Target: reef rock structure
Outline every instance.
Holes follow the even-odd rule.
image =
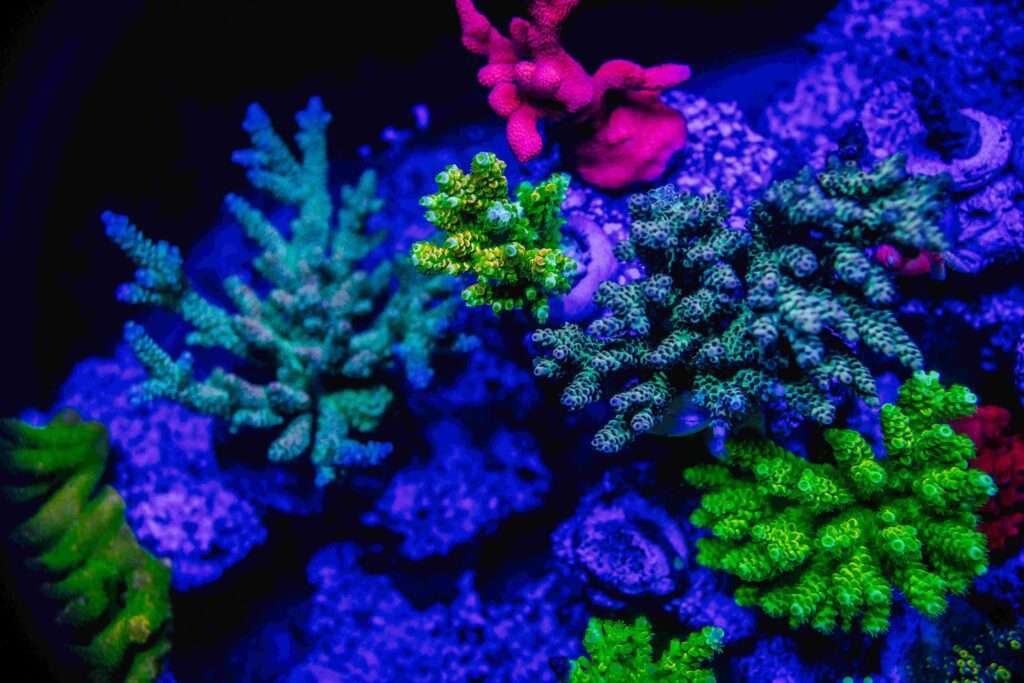
[[[664,171],[673,154],[683,147],[686,139],[685,119],[659,99],[662,92],[688,80],[691,70],[685,65],[667,64],[646,68],[625,60],[606,61],[591,75],[559,44],[558,30],[580,0],[530,0],[530,19],[514,18],[506,38],[477,9],[472,0],[455,0],[462,28],[464,46],[472,53],[486,57],[488,62],[477,75],[481,85],[491,89],[488,100],[492,109],[507,121],[508,142],[520,162],[532,159],[542,151],[543,142],[537,125],[542,118],[570,121],[579,139],[574,145],[575,165],[582,178],[595,186],[608,189],[621,188],[637,182],[656,180]]]
[[[228,277],[223,286],[236,312],[232,313],[200,295],[185,275],[180,251],[165,242],[153,243],[123,217],[109,212],[103,215],[109,237],[138,265],[134,281],[118,290],[121,301],[159,306],[177,313],[195,328],[187,340],[192,346],[221,348],[273,371],[274,379],[264,385],[218,367],[204,380],[195,379],[191,353],[172,359],[138,324],[128,323],[125,337],[150,374],[137,390],[137,400],[167,397],[200,412],[227,419],[231,429],[283,427],[267,454],[272,462],[286,462],[309,452],[320,485],[333,481],[347,468],[374,465],[391,451],[390,443],[354,438],[354,434],[374,431],[395,396],[387,382],[390,369],[401,364],[410,385],[421,388],[431,380],[430,357],[442,338],[453,306],[448,278],[421,279],[406,265],[382,259],[370,272],[358,267],[383,238],[383,232],[367,233],[367,218],[379,209],[373,173],[365,173],[355,187],[343,186],[338,207],[328,191],[325,129],[331,118],[317,97],[298,116],[300,161],[277,134],[260,106],[251,105],[244,124],[254,148],[235,153],[234,160],[246,168],[251,183],[297,211],[296,216],[284,230],[239,195],[227,195],[227,206],[262,252],[251,266],[270,286],[268,293],[248,275]]]
[[[876,636],[888,629],[893,589],[897,587],[913,607],[933,619],[946,610],[946,594],[962,595],[988,567],[986,536],[978,530],[978,511],[997,490],[990,476],[967,465],[975,451],[969,439],[954,432],[947,422],[973,414],[978,399],[961,384],[943,389],[936,374],[919,372],[901,387],[898,401],[882,407],[882,426],[887,454],[878,460],[863,437],[850,430],[829,429],[824,435],[832,450],[832,462],[811,463],[766,440],[730,441],[724,463],[686,469],[685,480],[706,492],[690,521],[714,535],[697,541],[699,563],[737,576],[743,584],[735,592],[739,605],[758,605],[770,616],[787,618],[793,628],[807,623],[820,632],[849,631],[858,617],[865,633]]]
[[[145,682],[157,680],[170,645],[171,606],[169,596],[170,568],[140,547],[124,517],[124,503],[113,487],[98,486],[105,469],[108,447],[106,430],[97,422],[82,422],[72,410],[58,415],[47,427],[37,428],[13,419],[0,422],[0,493],[4,506],[4,526],[13,526],[9,538],[16,551],[23,554],[25,596],[38,602],[41,611],[56,621],[56,631],[50,641],[71,667],[79,672],[72,680]]]
[[[637,435],[656,427],[675,403],[688,399],[720,435],[764,406],[782,415],[781,425],[808,418],[824,425],[833,422],[836,408],[835,386],[849,386],[870,404],[878,404],[873,374],[859,358],[869,352],[898,360],[906,368],[921,369],[922,355],[887,307],[897,298],[891,274],[869,258],[869,250],[884,242],[907,250],[942,249],[945,239],[937,224],[942,211],[942,180],[907,174],[901,156],[893,156],[868,171],[833,158],[826,172],[804,171],[795,179],[773,183],[752,208],[746,232],[727,227],[728,202],[721,194],[700,198],[665,187],[631,198],[632,235],[617,247],[620,260],[639,260],[647,277],[627,284],[605,282],[594,298],[608,313],[583,331],[574,325],[535,331],[533,341],[551,355],[534,359],[535,376],[550,378],[573,377],[562,394],[562,404],[574,411],[601,398],[603,384],[612,377],[626,376],[625,389],[608,399],[615,416],[594,436],[593,447],[604,452],[618,452]]]
[[[570,179],[564,174],[556,174],[535,186],[526,180],[517,187],[516,201],[509,201],[504,162],[491,153],[482,152],[473,157],[471,174],[465,174],[453,164],[437,175],[438,193],[422,198],[421,204],[427,208],[426,219],[446,235],[442,244],[425,241],[415,243],[411,250],[413,262],[420,271],[432,275],[444,274],[455,276],[470,274],[476,277],[476,282],[463,290],[462,297],[469,306],[489,305],[495,313],[525,308],[541,323],[547,320],[550,295],[568,293],[578,264],[561,251],[561,228],[565,221],[561,211]]]
[[[374,510],[363,518],[367,523],[386,527],[403,536],[401,551],[408,558],[417,560],[436,555],[446,555],[455,547],[493,528],[510,515],[537,507],[550,486],[550,474],[540,458],[534,440],[528,433],[497,430],[487,448],[482,450],[473,447],[460,424],[450,421],[443,421],[432,426],[428,437],[435,454],[428,464],[412,466],[396,474]]]

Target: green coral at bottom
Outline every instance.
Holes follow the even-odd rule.
[[[1,519],[14,526],[9,541],[24,557],[25,598],[50,606],[59,632],[54,644],[61,658],[92,681],[126,681],[134,683],[153,681],[160,675],[162,658],[170,651],[170,569],[140,546],[125,520],[123,500],[111,486],[96,487],[103,476],[108,448],[105,428],[97,422],[81,422],[75,413],[66,411],[42,429],[14,420],[0,421],[0,499],[4,504]]]
[[[711,530],[713,536],[698,540],[698,563],[739,577],[736,601],[743,606],[759,606],[772,617],[786,617],[794,628],[805,623],[827,634],[838,624],[847,632],[859,616],[865,633],[875,636],[888,629],[893,589],[898,588],[913,607],[933,619],[947,609],[946,595],[966,593],[975,577],[986,572],[988,561],[985,535],[977,529],[977,511],[997,489],[989,475],[967,466],[975,451],[971,440],[954,432],[947,422],[973,414],[978,399],[960,384],[944,389],[935,373],[918,372],[900,388],[898,402],[882,406],[881,421],[887,456],[878,460],[862,435],[847,429],[827,429],[825,439],[833,449],[831,462],[809,462],[767,440],[731,440],[724,463],[690,468],[684,474],[686,481],[706,491],[691,519],[696,526]]]
[[[720,628],[706,627],[689,635],[684,642],[673,638],[656,662],[653,653],[651,625],[646,618],[638,617],[632,625],[619,621],[590,618],[583,643],[589,657],[581,657],[571,662],[570,683],[644,683],[651,682],[712,683],[716,680],[713,671],[705,665],[722,650],[724,633]]]

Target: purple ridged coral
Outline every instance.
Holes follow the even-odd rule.
[[[367,574],[359,565],[360,551],[352,544],[338,544],[319,551],[309,564],[308,577],[316,591],[305,632],[312,645],[307,660],[286,679],[291,683],[303,681],[344,681],[348,683],[398,681],[415,681],[419,683],[460,683],[477,680],[535,683],[557,681],[548,659],[555,657],[571,657],[580,655],[579,634],[583,632],[586,617],[578,603],[572,586],[552,574],[521,586],[505,600],[486,603],[475,589],[472,572],[458,580],[458,594],[450,604],[437,603],[418,610],[386,577]]]
[[[526,433],[498,429],[486,449],[475,449],[461,424],[443,420],[431,428],[428,436],[434,455],[430,463],[410,467],[398,473],[379,501],[376,510],[366,515],[364,521],[371,525],[384,526],[404,537],[400,552],[412,559],[448,554],[452,548],[491,530],[502,520],[515,513],[526,511],[539,505],[550,484],[550,474],[541,460],[533,439]]]
[[[676,592],[686,584],[687,547],[681,529],[668,513],[633,492],[617,495],[608,491],[606,486],[601,486],[582,499],[574,517],[565,522],[552,536],[553,551],[564,567],[583,581],[593,602],[603,607],[621,609],[631,600],[643,598],[662,598]]]

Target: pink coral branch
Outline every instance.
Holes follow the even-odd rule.
[[[680,114],[660,101],[660,93],[689,79],[690,68],[680,64],[667,64],[646,68],[625,60],[609,60],[591,76],[559,43],[559,29],[580,0],[533,0],[529,9],[530,19],[514,18],[510,25],[508,38],[500,34],[469,0],[456,0],[456,7],[462,27],[464,45],[473,53],[487,57],[488,63],[478,72],[479,83],[491,89],[488,99],[491,109],[508,120],[507,130],[510,147],[522,163],[536,157],[544,147],[539,128],[540,119],[569,120],[581,134],[574,148],[578,171],[585,180],[601,187],[620,188],[635,182],[653,180],[660,176],[672,155],[684,145],[687,128]],[[623,97],[610,97],[611,93],[621,93]]]

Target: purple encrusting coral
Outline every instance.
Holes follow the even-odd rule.
[[[1024,349],[1020,348],[1021,339],[1024,334],[1024,288],[1015,285],[1004,291],[966,300],[948,298],[941,301],[908,301],[902,308],[902,313],[928,322],[932,329],[937,329],[941,326],[953,326],[953,338],[970,338],[970,349],[980,352],[980,370],[987,372],[1013,372],[1015,367],[1024,363]],[[948,335],[934,335],[925,342],[941,345],[948,344]]]
[[[531,683],[557,680],[548,662],[551,657],[572,657],[580,654],[579,634],[583,632],[586,617],[571,584],[551,574],[520,586],[505,601],[485,602],[474,587],[473,573],[465,573],[458,583],[458,596],[449,604],[435,604],[419,610],[384,577],[367,574],[359,565],[360,550],[352,544],[336,544],[319,551],[309,564],[308,577],[316,591],[305,632],[312,645],[308,658],[285,679],[290,683],[318,681],[370,682],[403,681],[450,683],[473,681],[501,681]]]
[[[536,381],[527,369],[516,363],[503,357],[490,348],[482,347],[469,353],[467,365],[451,381],[429,389],[410,398],[410,405],[418,414],[441,415],[456,415],[470,409],[500,405],[512,419],[520,420],[535,406],[540,396]]]
[[[366,523],[391,529],[404,537],[401,550],[405,556],[416,560],[436,555],[447,555],[452,548],[494,528],[502,520],[515,513],[526,511],[539,505],[550,484],[550,474],[541,460],[533,439],[528,433],[497,430],[486,449],[480,450],[471,445],[469,436],[461,425],[452,421],[443,421],[433,426],[428,435],[434,454],[429,464],[411,466],[397,474],[373,511],[363,517]]]
[[[632,599],[663,597],[676,592],[686,583],[687,547],[680,527],[666,511],[652,504],[634,492],[617,495],[602,485],[583,498],[574,517],[565,522],[552,536],[553,553],[567,569],[583,581],[593,602],[601,607],[621,609]]]
[[[141,543],[159,557],[170,558],[172,562],[172,582],[175,588],[183,591],[211,583],[248,554],[251,548],[266,541],[266,533],[251,505],[226,488],[215,478],[200,479],[170,467],[148,469],[118,487],[127,507],[127,520]]]
[[[768,139],[752,129],[747,123],[743,112],[735,102],[713,102],[685,91],[672,91],[663,96],[668,105],[682,113],[687,122],[688,134],[687,147],[681,152],[682,162],[672,181],[679,190],[702,196],[718,191],[731,199],[729,225],[737,229],[745,228],[745,209],[772,182],[774,166],[780,155]]]
[[[737,681],[761,681],[773,683],[801,683],[813,678],[800,661],[791,640],[781,635],[759,641],[751,654],[736,659],[733,663],[733,673]]]
[[[735,604],[728,578],[721,574],[702,567],[694,567],[687,572],[688,586],[683,594],[664,605],[664,610],[675,615],[681,623],[691,629],[698,629],[707,626],[722,628],[725,632],[725,642],[731,642],[748,638],[755,633],[756,622],[753,611]]]
[[[135,404],[130,397],[131,388],[144,378],[144,371],[127,347],[122,344],[111,359],[89,359],[77,365],[62,388],[59,399],[49,414],[68,407],[77,410],[84,418],[105,424],[116,452],[114,486],[126,501],[126,518],[142,545],[159,557],[171,561],[173,586],[180,591],[208,584],[247,555],[252,548],[265,540],[266,533],[254,508],[218,480],[219,470],[213,452],[213,420],[165,400]],[[28,416],[38,422],[42,414]]]

